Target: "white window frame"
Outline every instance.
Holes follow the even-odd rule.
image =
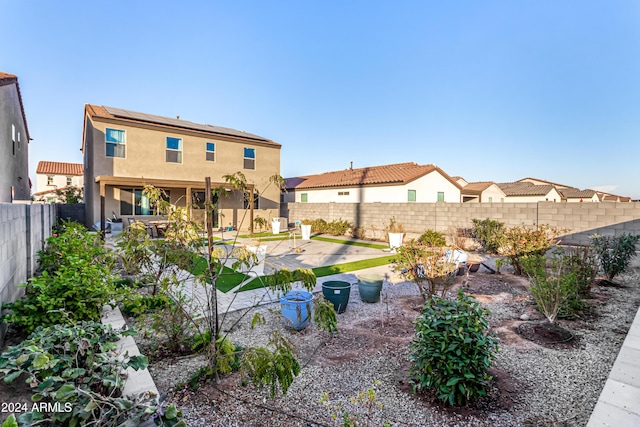
[[[216,155],[215,146],[216,144],[212,142],[206,142],[205,145],[205,157],[206,161],[215,162],[216,160]],[[213,150],[209,150],[209,144],[213,145]],[[208,159],[210,154],[212,155],[212,159]]]
[[[105,156],[109,158],[126,158],[126,130],[119,129],[113,128],[105,128]],[[109,130],[121,132],[123,137],[123,141],[110,141],[107,139]],[[108,152],[107,147],[112,144],[114,147],[113,151],[114,155],[111,156],[107,154]],[[119,155],[121,151],[122,155]]]
[[[167,163],[179,163],[179,164],[183,163],[183,139],[177,137],[167,136],[165,145],[166,151],[166,157],[165,159]],[[179,141],[178,149],[168,148],[169,140],[170,139]],[[177,153],[177,161],[172,161],[168,160],[169,153],[173,153]]]

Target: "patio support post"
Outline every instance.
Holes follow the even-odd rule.
[[[106,187],[104,183],[100,181],[100,230],[101,238],[104,242],[106,233],[105,219],[106,221],[105,207]]]

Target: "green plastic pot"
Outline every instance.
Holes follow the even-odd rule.
[[[341,313],[346,310],[350,295],[351,283],[343,281],[328,281],[321,284],[324,298],[332,303],[336,312]]]
[[[372,303],[379,302],[384,279],[382,275],[378,274],[362,274],[357,276],[358,278],[358,288],[360,296],[363,302]]]

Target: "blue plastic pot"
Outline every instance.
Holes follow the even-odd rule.
[[[309,324],[312,314],[312,310],[313,306],[312,301],[313,297],[311,293],[300,290],[293,290],[281,297],[280,301],[281,305],[281,312],[286,326],[298,330],[304,329]]]

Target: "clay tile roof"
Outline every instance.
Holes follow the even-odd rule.
[[[489,187],[495,183],[491,181],[486,181],[488,182],[471,182],[464,186],[462,191],[466,194],[479,194],[483,191],[485,190]]]
[[[85,104],[85,111],[92,117],[97,117],[115,119],[131,123],[151,123],[167,127],[199,131],[214,134],[253,140],[272,145],[279,146],[281,145],[266,138],[246,132],[229,128],[205,124],[201,124],[177,118],[172,118],[143,113],[113,107]]]
[[[79,176],[83,175],[83,164],[71,163],[58,162],[46,161],[40,161],[37,166],[36,173],[39,174],[61,175],[70,176],[72,175]]]
[[[516,181],[516,183],[525,182],[531,182],[525,180],[531,180],[544,183],[547,184],[554,185],[555,187],[562,188],[572,188],[566,185],[553,182],[536,178],[528,177]],[[545,185],[543,184],[533,184],[536,185]]]
[[[505,194],[507,196],[540,196],[545,195],[555,188],[552,184],[544,185],[536,185],[532,183],[528,182],[515,182],[513,183],[500,183],[496,184]]]
[[[23,119],[26,133],[27,141],[28,142],[31,140],[28,129],[25,111],[22,98],[17,76],[12,74],[7,73],[0,71],[0,86],[2,86],[10,84],[15,83],[22,114]]]
[[[461,188],[456,182],[437,166],[431,164],[427,165],[419,165],[413,162],[402,163],[353,169],[348,169],[323,173],[321,174],[304,176],[289,178],[285,180],[286,188],[291,189],[317,188],[336,187],[348,187],[363,185],[374,185],[405,184],[434,171],[437,171],[459,188]]]
[[[577,188],[569,187],[567,188],[562,188],[557,190],[562,194],[562,196],[566,198],[591,198],[597,193],[593,190],[588,189],[582,190]]]

